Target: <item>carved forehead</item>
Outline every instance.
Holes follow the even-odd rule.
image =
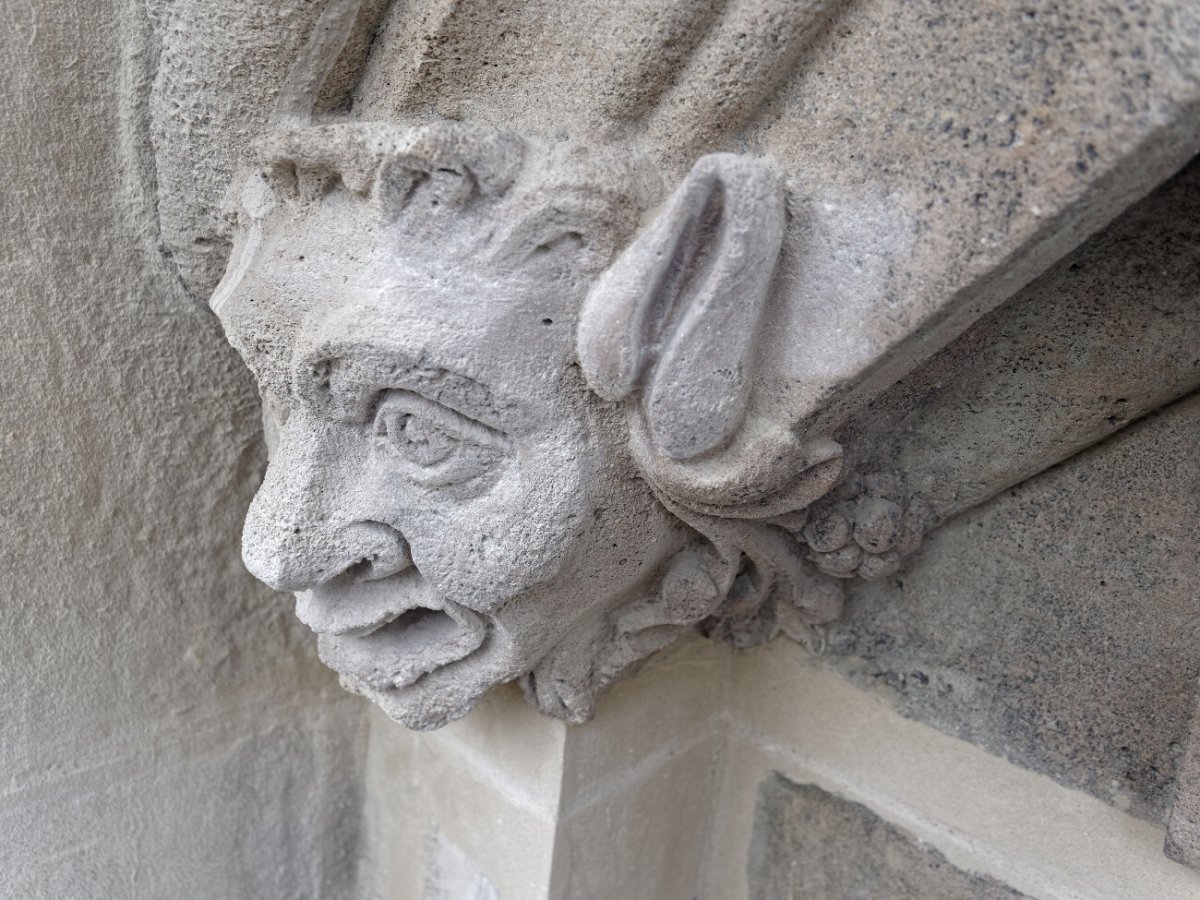
[[[464,278],[434,281],[426,273],[407,272],[376,290],[359,292],[313,313],[298,329],[292,356],[293,384],[327,360],[337,360],[347,392],[367,392],[383,386],[406,386],[498,427],[509,428],[528,423],[522,411],[544,410],[561,388],[562,376],[573,360],[573,303],[563,307],[561,296],[549,296],[522,283]]]
[[[477,263],[503,269],[523,266],[540,252],[558,246],[565,240],[577,245],[572,263],[583,272],[593,274],[604,268],[636,228],[641,214],[659,195],[662,186],[645,162],[618,151],[572,143],[542,145],[490,127],[449,122],[411,128],[387,123],[352,123],[276,131],[257,142],[257,151],[277,200],[286,205],[313,205],[342,189],[366,201],[382,224],[394,227],[397,236],[410,238],[409,252],[469,253]]]
[[[335,360],[347,391],[366,390],[384,383],[462,393],[462,402],[449,402],[472,415],[518,408],[521,397],[547,397],[555,376],[573,360],[573,336],[579,299],[568,284],[542,281],[521,271],[487,272],[449,258],[434,266],[429,259],[400,257],[387,230],[347,224],[336,201],[309,210],[304,216],[273,215],[265,219],[252,259],[218,311],[228,335],[266,390],[281,401],[303,391],[307,372]]]
[[[411,129],[379,122],[282,130],[259,142],[260,158],[268,167],[245,181],[234,257],[213,302],[231,338],[268,390],[286,397],[298,328],[334,308],[353,304],[361,317],[380,318],[380,330],[416,332],[447,355],[483,364],[491,356],[510,369],[566,362],[567,330],[573,328],[577,307],[592,277],[624,242],[656,189],[635,162],[575,145],[535,146],[497,129],[448,123]],[[536,351],[513,360],[516,346]]]

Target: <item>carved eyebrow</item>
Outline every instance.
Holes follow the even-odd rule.
[[[491,427],[472,417],[432,399],[402,388],[383,390],[378,394],[377,409],[372,411],[372,419],[378,411],[386,406],[398,407],[409,412],[423,413],[433,419],[438,425],[459,432],[460,436],[478,445],[506,450],[512,445],[509,436],[504,432]]]
[[[408,353],[353,343],[342,347],[324,346],[318,352],[302,354],[293,368],[292,391],[298,399],[313,406],[330,407],[334,416],[345,421],[370,416],[377,394],[388,389],[404,389],[477,421],[494,430],[505,432],[505,407],[496,403],[490,391],[475,379],[440,365],[422,356],[414,358]]]

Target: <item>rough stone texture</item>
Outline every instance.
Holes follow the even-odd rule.
[[[895,473],[904,481],[906,499],[923,504],[933,524],[966,509],[1068,457],[1200,385],[1200,158],[972,327],[964,335],[871,402],[869,410],[837,439],[855,450],[859,471]]]
[[[1182,759],[1179,765],[1164,847],[1167,857],[1200,870],[1200,696],[1197,703]]]
[[[253,582],[238,560],[239,521],[264,464],[254,387],[209,314],[187,299],[159,251],[145,143],[147,120],[137,104],[146,59],[141,14],[131,3],[8,3],[0,43],[8,83],[0,110],[0,219],[4,234],[0,260],[0,353],[7,374],[0,398],[0,768],[0,896],[15,898],[124,898],[347,897],[355,878],[362,744],[359,713],[316,662],[285,604]]]
[[[776,773],[761,784],[752,838],[748,875],[752,900],[873,900],[884,897],[890,900],[1017,900],[1027,896],[990,878],[957,869],[940,852],[898,829],[861,804],[844,800],[815,786],[794,783]]]
[[[782,264],[791,307],[763,345],[782,383],[763,394],[773,413],[823,431],[842,425],[858,407],[1182,165],[1200,146],[1200,84],[1193,64],[1200,42],[1200,9],[1191,3],[1070,0],[1045,7],[867,0],[852,2],[640,0],[614,8],[608,0],[457,3],[425,0],[380,8],[363,2],[345,51],[330,64],[333,95],[353,84],[350,104],[326,96],[317,108],[371,120],[423,123],[452,119],[502,126],[531,137],[613,147],[659,161],[669,183],[679,181],[702,153],[731,150],[769,157],[789,179],[792,213]],[[164,61],[154,108],[183,144],[194,130],[211,150],[187,157],[174,150],[160,161],[163,181],[200,183],[204,208],[217,208],[213,184],[231,176],[253,126],[268,120],[291,56],[312,19],[312,5],[292,1],[256,54],[251,82],[230,76],[246,54],[234,41],[180,38],[180,52]],[[212,0],[172,5],[176,18],[192,15],[237,29],[250,17],[268,15],[241,0]],[[208,214],[198,217],[192,239],[223,242]],[[169,219],[181,225],[171,246],[188,246],[186,211]],[[355,0],[333,3],[355,17]],[[189,111],[178,124],[174,107]]]
[[[909,370],[1185,160],[1200,144],[1200,84],[1186,61],[1200,42],[1200,19],[1192,9],[1143,8],[1134,19],[1082,0],[1059,10],[948,12],[935,3],[905,11],[884,38],[942,50],[941,28],[954,28],[959,52],[935,73],[923,62],[864,64],[863,35],[896,12],[889,1],[793,4],[756,0],[693,16],[689,35],[678,5],[636,7],[631,23],[593,29],[612,49],[615,68],[576,66],[581,21],[608,21],[596,5],[564,8],[426,3],[398,9],[341,0],[326,4],[301,43],[295,26],[254,19],[244,28],[282,34],[255,72],[261,103],[228,105],[220,89],[238,44],[169,40],[149,103],[156,123],[179,97],[214,116],[196,144],[205,176],[202,207],[256,125],[255,168],[234,178],[233,253],[210,302],[262,388],[279,449],[245,527],[244,556],[250,569],[273,588],[298,592],[300,617],[320,635],[321,658],[400,722],[431,729],[466,713],[490,686],[519,678],[540,709],[578,723],[591,716],[600,691],[693,625],[745,647],[782,631],[810,642],[842,606],[840,579],[894,574],[930,526],[1196,386],[1193,234],[1177,227],[1156,306],[1136,269],[1122,270],[1109,246],[1091,246],[1097,308],[1048,318],[1031,298],[965,335],[914,376]],[[829,94],[854,133],[820,148],[796,139],[798,129],[829,111],[796,98],[816,67],[835,69],[871,91]],[[1127,350],[1091,376],[1074,408],[1055,395],[1068,372],[1114,342]],[[1185,221],[1197,205],[1191,179],[1109,242],[1134,237],[1163,210]],[[978,61],[971,48],[1004,64],[982,83],[953,81]],[[174,145],[155,152],[161,176],[187,174]],[[630,73],[671,82],[632,93],[621,87]],[[1095,402],[1086,396],[1104,379],[1121,396]],[[646,49],[663,39],[672,49],[655,67]],[[1008,368],[1037,370],[1042,380],[1000,374]],[[184,236],[189,226],[166,211],[162,220]],[[531,42],[556,45],[560,55],[533,54]]]
[[[908,570],[885,581],[854,585],[844,618],[830,638],[831,661],[859,682],[879,686],[904,712],[1156,821],[1164,818],[1187,727],[1200,661],[1194,651],[1200,641],[1200,558],[1193,527],[1200,512],[1200,458],[1193,452],[1200,435],[1200,397],[1192,395],[1130,426],[1108,440],[948,523],[930,536]]]
[[[127,17],[131,27],[144,31],[128,48],[138,47],[126,68],[133,80],[122,93],[125,102],[144,106],[146,114],[129,121],[138,131],[129,137],[152,147],[155,158],[150,172],[162,248],[171,260],[186,292],[201,303],[218,281],[229,251],[228,188],[230,177],[244,161],[245,147],[271,121],[286,76],[318,19],[325,0],[277,0],[273,2],[178,3],[171,0],[146,0],[143,12]]]
[[[618,16],[609,0],[454,3],[435,1],[396,5],[386,18],[356,94],[357,116],[427,122],[444,116],[501,125],[524,134],[612,143],[660,160],[669,180],[681,178],[702,153],[730,149],[768,156],[790,177],[795,215],[782,262],[795,305],[765,343],[787,384],[771,395],[780,412],[820,430],[842,423],[856,406],[955,334],[1184,163],[1200,145],[1200,87],[1193,62],[1200,47],[1200,8],[1190,3],[1069,0],[1048,5],[891,0],[847,2],[648,0],[623,4]]]
[[[462,714],[492,685],[516,678],[541,709],[577,722],[592,715],[597,692],[703,620],[708,633],[748,645],[783,629],[802,637],[841,608],[836,576],[892,574],[926,527],[1194,386],[1191,231],[1160,232],[1179,254],[1153,273],[1111,265],[1141,231],[1184,206],[1142,207],[1132,233],[1084,251],[1088,275],[1063,291],[1054,340],[1039,343],[1035,292],[950,345],[988,311],[1183,164],[1198,148],[1200,10],[1192,4],[1068,1],[1045,8],[893,0],[634,3],[614,17],[612,3],[155,0],[81,9],[59,2],[14,7],[6,39],[16,74],[4,112],[6,328],[15,383],[3,396],[4,574],[19,596],[3,609],[6,803],[4,870],[17,894],[340,896],[355,888],[359,707],[333,696],[296,633],[241,576],[228,538],[262,460],[252,424],[257,401],[205,314],[185,302],[208,294],[237,239],[228,279],[213,302],[263,388],[276,457],[246,532],[246,562],[274,587],[296,590],[326,660],[403,722],[429,728]],[[857,590],[859,617],[832,639],[842,666],[866,682],[889,681],[900,708],[1160,819],[1196,619],[1189,537],[1194,409],[1183,404],[952,526],[911,577]],[[647,830],[624,850],[663,886],[673,858],[698,867],[701,826],[655,844],[645,815],[713,773],[722,742],[707,733],[691,741],[668,780],[654,763],[555,822],[538,806],[529,817],[542,860],[566,860],[622,815]],[[855,431],[876,398],[940,349],[981,369],[933,402],[926,366],[876,408],[894,417]],[[1038,444],[1027,453],[970,460],[973,388],[993,403],[989,422]],[[497,883],[468,846],[446,838],[432,866],[457,891]],[[462,769],[429,754],[407,782],[433,792]],[[987,379],[987,365],[1021,367],[1031,350],[1059,357],[1032,379]],[[1071,402],[1003,419],[1053,377]],[[561,885],[584,896],[604,890],[603,872],[562,865]],[[1097,369],[1121,387],[1093,399],[1096,370],[1079,362],[1116,343],[1123,351]],[[693,823],[713,814],[698,792],[679,808]],[[494,775],[490,748],[474,758],[481,785]],[[1161,307],[1139,284],[1161,277]],[[868,467],[838,481],[853,454]],[[510,858],[505,877],[535,877]]]
[[[784,623],[796,633],[834,617],[840,607],[840,586],[821,582],[800,558],[801,540],[774,521],[828,491],[840,474],[840,446],[830,441],[801,442],[789,429],[751,413],[751,382],[785,223],[781,181],[759,161],[732,153],[705,156],[620,255],[654,187],[621,157],[568,144],[546,149],[499,129],[443,121],[415,128],[372,122],[276,129],[260,143],[264,169],[245,178],[234,255],[212,301],[230,339],[260,382],[276,443],[268,474],[248,514],[242,545],[247,567],[272,588],[297,592],[299,617],[319,635],[322,659],[399,722],[429,730],[463,715],[492,687],[518,678],[540,710],[576,722],[592,717],[601,690],[699,623],[742,643],[769,637]]]

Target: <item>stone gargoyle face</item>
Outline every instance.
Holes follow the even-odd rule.
[[[746,425],[754,331],[766,297],[784,220],[779,187],[763,168],[732,156],[706,159],[637,239],[614,261],[653,196],[642,175],[567,147],[542,151],[498,131],[445,124],[413,130],[387,125],[331,126],[278,133],[261,145],[265,169],[245,179],[235,254],[212,302],[230,339],[260,381],[272,451],[268,473],[246,519],[242,553],[250,571],[275,590],[296,592],[298,616],[318,635],[320,657],[358,691],[409,727],[432,728],[464,715],[492,685],[518,679],[542,710],[578,722],[591,716],[597,693],[639,661],[702,621],[745,623],[785,598],[803,623],[828,619],[839,600],[807,576],[786,538],[786,513],[827,489],[837,477],[837,449],[795,446],[790,434]],[[783,464],[764,474],[756,462],[765,445]],[[761,494],[791,498],[765,514]],[[752,461],[729,462],[730,447]]]

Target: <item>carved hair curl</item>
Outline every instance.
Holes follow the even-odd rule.
[[[458,243],[462,251],[498,267],[518,267],[535,254],[562,244],[572,245],[579,270],[592,276],[605,268],[633,233],[644,210],[656,199],[662,189],[652,171],[627,155],[568,143],[541,145],[501,129],[458,122],[442,122],[413,128],[379,121],[279,129],[255,142],[255,150],[277,194],[303,201],[313,200],[340,184],[376,204],[383,219],[421,237],[435,227],[440,239]]]

